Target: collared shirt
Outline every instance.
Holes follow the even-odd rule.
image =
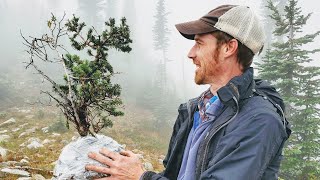
[[[188,138],[186,146],[183,157],[182,163],[178,177],[179,180],[191,180],[195,179],[195,172],[197,157],[197,153],[200,143],[212,125],[219,110],[222,106],[222,104],[217,96],[212,96],[208,99],[212,93],[208,94],[207,90],[200,99],[198,105],[200,105],[203,111],[203,115],[204,119],[202,119],[201,115],[199,110],[194,113],[194,120],[193,127],[190,132]]]

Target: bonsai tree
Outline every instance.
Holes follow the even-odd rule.
[[[66,118],[68,128],[70,122],[74,124],[78,132],[82,136],[87,136],[89,133],[94,136],[94,133],[98,133],[104,127],[112,126],[112,121],[108,118],[111,116],[120,116],[124,113],[117,109],[122,103],[120,97],[121,89],[120,85],[111,83],[111,79],[116,73],[107,58],[109,49],[114,49],[124,52],[131,52],[130,44],[132,41],[130,38],[130,31],[125,18],[122,18],[120,25],[116,26],[115,19],[111,18],[105,24],[104,30],[100,33],[93,27],[87,28],[85,23],[79,21],[79,18],[74,16],[65,22],[65,13],[59,21],[52,13],[51,19],[47,20],[48,32],[40,37],[31,37],[27,38],[21,34],[24,40],[24,44],[27,48],[26,52],[30,55],[30,59],[26,64],[26,68],[32,68],[53,86],[51,91],[42,90],[41,92],[46,94],[57,103],[57,105],[61,110]],[[60,83],[56,81],[41,69],[39,65],[41,61],[47,63],[60,63],[64,71],[63,79]],[[85,58],[69,52],[67,46],[61,43],[63,38],[68,38],[73,49],[79,53],[84,51],[88,54]]]

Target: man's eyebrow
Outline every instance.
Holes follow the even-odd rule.
[[[197,41],[202,42],[202,41],[199,37],[195,37],[194,40]]]

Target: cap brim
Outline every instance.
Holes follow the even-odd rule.
[[[177,29],[181,34],[183,36],[188,39],[193,40],[194,40],[195,35],[200,34],[202,34],[216,31],[217,30],[214,26],[206,24],[204,21],[200,20],[196,20],[194,21],[193,21],[177,24],[175,26]]]

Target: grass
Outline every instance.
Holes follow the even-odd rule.
[[[7,129],[9,134],[11,138],[6,142],[1,142],[0,146],[9,150],[7,157],[1,161],[19,161],[27,157],[30,163],[29,166],[35,169],[33,170],[27,170],[33,174],[40,174],[47,178],[51,178],[54,166],[53,163],[57,160],[62,149],[66,145],[60,142],[66,139],[69,143],[74,135],[78,136],[75,129],[71,129],[57,137],[51,137],[51,133],[43,133],[41,128],[50,126],[58,121],[60,111],[53,107],[35,107],[31,108],[29,106],[30,112],[19,112],[19,109],[14,108],[6,110],[0,118],[0,123],[1,123],[11,118],[15,118],[17,122],[5,127],[0,127],[0,131]],[[104,134],[113,138],[121,144],[126,144],[126,149],[143,154],[145,162],[150,162],[153,166],[155,171],[159,172],[163,170],[163,165],[159,161],[160,157],[166,154],[167,147],[171,133],[169,128],[164,128],[161,132],[153,127],[153,122],[154,118],[150,112],[133,106],[127,106],[125,110],[125,116],[114,118],[114,127],[102,130],[100,134]],[[21,144],[27,141],[30,137],[37,137],[42,141],[45,139],[54,139],[55,142],[48,144],[41,148],[35,149],[29,149],[25,147],[20,147]],[[26,130],[35,127],[36,128],[35,132],[19,138],[19,135]],[[14,133],[10,131],[25,123],[29,123]],[[4,178],[5,179],[16,179],[16,176],[11,175]]]

